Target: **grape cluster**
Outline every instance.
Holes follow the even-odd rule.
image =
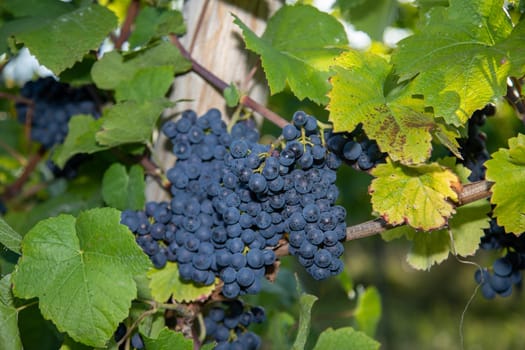
[[[323,279],[338,273],[344,268],[339,258],[343,252],[342,241],[346,238],[345,209],[334,204],[339,194],[335,184],[336,172],[342,161],[326,149],[315,118],[302,112],[294,113],[293,124],[286,126],[276,144],[268,145],[258,144],[259,135],[253,123],[248,120],[236,123],[229,132],[218,110],[212,109],[199,118],[193,111],[185,111],[176,122],[167,122],[163,127],[163,131],[173,144],[173,151],[177,158],[175,165],[167,171],[173,197],[169,203],[148,202],[145,211],[124,211],[121,220],[136,234],[138,243],[149,256],[156,267],[161,268],[169,261],[177,261],[180,275],[183,280],[209,285],[218,277],[223,281],[222,294],[230,299],[248,293],[259,293],[261,280],[277,258],[273,250],[282,239],[288,239],[290,251],[315,279]]]
[[[98,118],[99,114],[96,104],[86,88],[74,88],[67,84],[58,82],[53,77],[47,77],[33,81],[29,81],[22,87],[21,92],[22,96],[33,101],[33,106],[23,103],[17,103],[16,108],[19,121],[24,124],[30,122],[31,139],[41,144],[47,149],[51,149],[54,145],[63,143],[68,131],[68,123],[70,118],[76,114],[88,114]]]
[[[385,162],[386,154],[387,153],[381,152],[376,142],[367,138],[362,129],[361,123],[353,132],[335,133],[329,132],[326,136],[326,142],[329,150],[337,155],[349,165],[361,170],[366,171],[371,169],[377,164]]]
[[[495,106],[492,104],[488,104],[482,109],[475,111],[468,122],[468,133],[466,138],[459,139],[460,151],[463,158],[460,162],[472,171],[468,178],[471,181],[477,181],[485,179],[485,169],[484,164],[490,157],[490,156],[486,148],[486,135],[480,131],[480,127],[484,125],[487,117],[495,115]]]
[[[208,310],[204,319],[204,323],[206,335],[205,342],[216,342],[215,350],[254,350],[258,349],[261,343],[259,336],[247,329],[251,323],[262,323],[266,319],[263,307],[248,307],[238,300],[233,300],[220,303],[215,305]]]
[[[475,272],[475,279],[477,283],[481,285],[481,290],[484,297],[488,299],[492,299],[497,295],[504,297],[511,295],[513,285],[520,287],[522,280],[521,270],[525,270],[525,235],[518,236],[513,234],[506,233],[503,227],[497,225],[496,220],[492,218],[489,228],[484,230],[484,236],[481,238],[480,247],[485,250],[505,250],[506,254],[494,261],[491,271],[487,268],[479,269]]]

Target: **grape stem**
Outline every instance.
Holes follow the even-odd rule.
[[[131,28],[139,12],[140,8],[140,0],[132,0],[129,5],[127,11],[126,17],[120,31],[120,35],[114,40],[114,45],[117,50],[121,50],[122,46],[128,39],[131,34]]]
[[[15,95],[3,92],[0,92],[0,98],[5,99],[11,100],[17,103],[21,103],[32,106],[33,105],[33,101],[30,99],[26,98],[22,96]]]
[[[177,36],[172,34],[170,37],[171,42],[179,49],[182,55],[192,63],[192,70],[214,87],[222,92],[228,87],[228,84],[215,75],[210,71],[198,63],[185,48],[180,42]],[[281,128],[290,123],[289,122],[274,112],[270,110],[246,95],[243,95],[240,99],[239,103],[251,109],[260,114],[265,118],[277,126]]]
[[[348,226],[346,230],[346,241],[349,241],[364,238],[379,234],[395,226],[389,224],[381,218],[371,220],[351,226]],[[493,183],[488,181],[480,181],[465,185],[460,193],[458,193],[458,202],[457,207],[459,207],[476,201],[481,199],[488,198],[491,194],[490,190]],[[275,253],[278,256],[285,256],[289,254],[288,249],[288,242],[276,248]]]
[[[0,199],[2,199],[6,201],[14,197],[19,194],[23,186],[29,178],[30,175],[35,169],[38,164],[43,158],[47,151],[42,145],[36,154],[33,155],[29,160],[21,175],[17,179],[17,180],[10,185],[5,188],[4,193],[0,195]]]

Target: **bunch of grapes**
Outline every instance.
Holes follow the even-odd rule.
[[[226,301],[216,304],[208,310],[204,318],[204,323],[206,335],[205,342],[216,342],[215,350],[232,350],[236,349],[243,350],[254,350],[258,349],[261,343],[259,336],[252,332],[248,331],[249,325],[253,323],[262,323],[265,319],[265,313],[263,307],[248,307],[238,300]]]
[[[496,220],[492,218],[489,228],[484,230],[485,235],[481,238],[480,247],[485,250],[504,250],[506,254],[494,261],[493,265],[491,269],[484,268],[476,270],[475,277],[476,282],[481,285],[481,290],[484,297],[488,299],[492,299],[497,295],[504,297],[511,295],[513,286],[521,287],[522,278],[521,271],[525,269],[525,235],[515,235],[511,233],[506,233],[503,227],[497,225]]]
[[[335,133],[330,132],[325,136],[327,145],[329,150],[339,156],[345,163],[358,169],[365,171],[369,170],[379,163],[385,163],[386,153],[381,152],[376,142],[373,140],[368,139],[363,130],[360,123],[353,132]]]
[[[468,178],[471,181],[477,181],[485,179],[485,169],[484,164],[490,157],[490,156],[486,148],[486,135],[478,129],[485,124],[486,118],[495,114],[495,106],[492,104],[488,104],[482,109],[476,110],[468,121],[468,136],[459,140],[461,148],[460,150],[463,158],[460,162],[472,171]]]
[[[16,108],[19,121],[24,124],[29,123],[31,139],[41,144],[47,149],[51,149],[54,145],[63,143],[68,131],[68,123],[71,117],[76,114],[86,114],[94,116],[96,118],[100,116],[97,106],[87,88],[74,88],[67,84],[58,82],[53,77],[48,77],[28,82],[21,89],[21,95],[33,102],[33,106],[23,103],[17,103]]]
[[[259,293],[261,281],[277,259],[273,249],[284,239],[288,240],[290,253],[296,256],[314,278],[323,279],[341,272],[343,265],[339,258],[343,252],[343,242],[346,236],[345,209],[334,204],[339,194],[336,185],[336,170],[342,161],[325,147],[323,140],[326,133],[321,134],[316,119],[302,112],[295,113],[292,124],[285,127],[280,138],[272,145],[258,144],[259,134],[250,120],[237,122],[229,132],[218,110],[212,109],[199,118],[193,111],[185,111],[176,122],[167,122],[163,127],[163,131],[173,144],[173,151],[177,158],[174,166],[167,171],[173,197],[169,203],[148,202],[145,211],[124,211],[121,219],[136,235],[137,242],[150,257],[156,267],[161,268],[169,261],[177,262],[180,276],[184,280],[206,285],[213,284],[218,276],[223,283],[222,294],[229,299],[240,295]]]

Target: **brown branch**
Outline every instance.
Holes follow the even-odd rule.
[[[177,35],[170,35],[170,40],[180,51],[182,55],[192,63],[192,70],[217,89],[223,92],[228,86],[228,84],[215,75],[192,58],[190,54],[179,41]],[[282,128],[289,123],[289,122],[277,114],[271,111],[248,96],[241,96],[240,104],[245,106],[257,112],[274,124]]]
[[[8,145],[8,144],[1,140],[0,141],[0,148],[4,149],[9,155],[18,161],[21,165],[25,165],[26,164],[26,160],[24,156],[19,153],[14,149]]]
[[[197,38],[202,27],[202,23],[204,22],[205,15],[209,6],[210,2],[208,1],[207,0],[204,4],[202,9],[199,15],[197,23],[190,46],[189,51],[190,55],[193,53],[195,45],[197,41]]]
[[[116,49],[120,50],[125,41],[128,39],[131,34],[131,28],[139,12],[140,8],[140,0],[132,0],[129,5],[127,11],[126,17],[123,24],[121,28],[120,35],[115,39],[114,44]]]
[[[389,229],[395,227],[388,224],[381,218],[371,220],[351,226],[348,226],[346,230],[346,241],[349,241],[364,238],[379,234]],[[486,181],[477,182],[465,185],[462,190],[458,195],[458,207],[474,202],[481,199],[488,198],[491,194],[490,189],[493,183]],[[289,254],[288,249],[288,244],[286,243],[274,250],[277,256],[285,256]]]
[[[152,176],[159,185],[166,191],[170,192],[171,184],[162,174],[159,168],[149,157],[148,151],[146,152],[139,158],[139,163],[144,169],[148,175]]]
[[[22,96],[11,94],[3,92],[0,92],[0,98],[11,100],[17,103],[23,103],[29,105],[33,105],[33,101],[30,99],[26,98]]]
[[[31,174],[35,169],[38,164],[43,158],[46,153],[46,149],[42,146],[41,146],[36,154],[33,155],[29,160],[21,175],[17,179],[15,182],[5,188],[4,193],[0,197],[1,198],[6,201],[16,196],[21,192],[22,188],[29,178]]]

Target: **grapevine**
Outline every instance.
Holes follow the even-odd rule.
[[[392,239],[406,240],[410,248],[403,261],[417,270],[432,270],[438,264],[460,276],[464,269],[472,279],[452,285],[464,294],[457,345],[519,348],[525,345],[520,338],[469,336],[486,301],[505,309],[511,303],[519,306],[525,266],[524,235],[525,144],[522,91],[524,64],[520,47],[524,34],[523,5],[501,0],[392,3],[388,22],[363,20],[379,11],[359,2],[289,2],[268,1],[264,9],[256,2],[194,2],[122,0],[93,2],[44,0],[40,3],[24,0],[0,3],[0,54],[0,321],[0,348],[8,350],[88,347],[100,349],[319,349],[404,347],[386,335],[401,326],[420,348],[429,345],[413,321],[400,323],[392,319],[392,298],[404,283],[412,295],[432,287],[386,279],[386,266],[396,267],[386,250]],[[405,39],[387,40],[390,24],[403,27]],[[355,42],[366,31],[369,44]],[[383,240],[369,249],[372,235]],[[235,51],[225,46],[236,39]],[[330,312],[325,303],[338,306]]]

